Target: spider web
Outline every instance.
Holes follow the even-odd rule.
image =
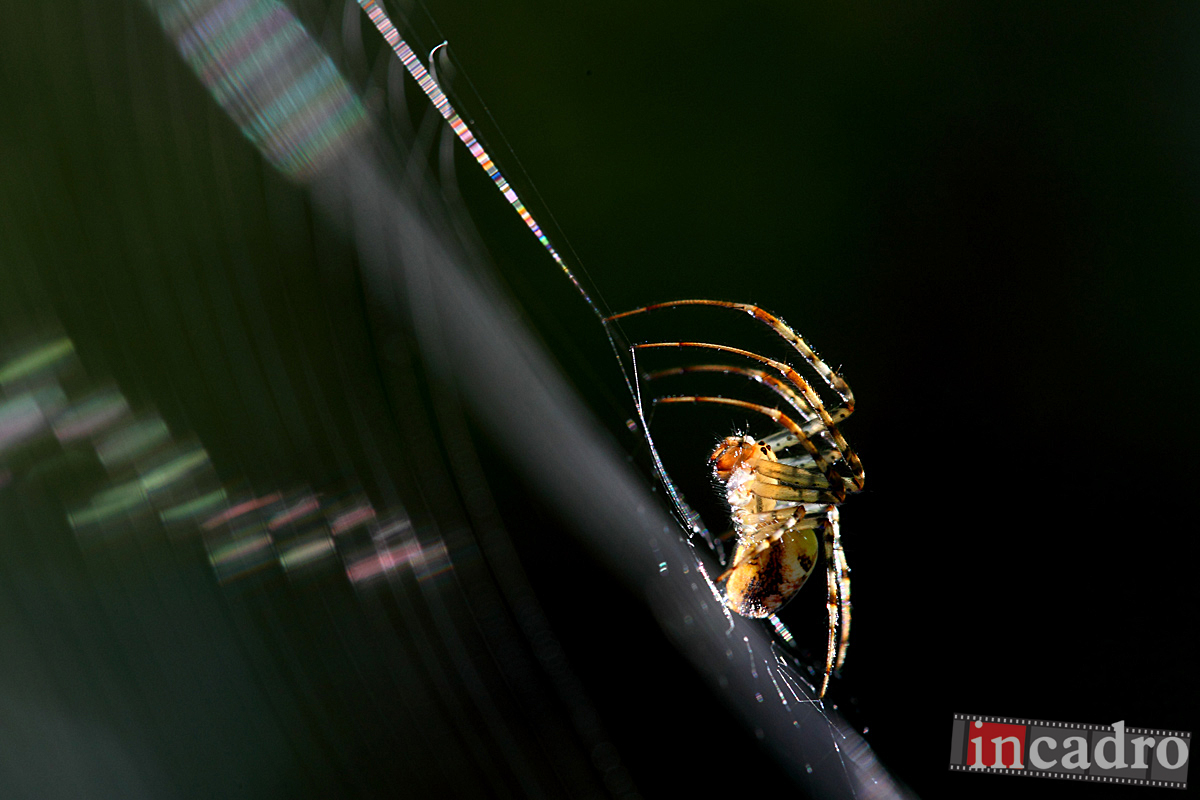
[[[819,776],[804,781],[815,796],[888,796],[896,790],[884,772],[879,768],[864,741],[815,698],[814,687],[797,672],[798,662],[777,644],[762,635],[762,627],[735,617],[725,607],[702,558],[696,555],[694,533],[712,547],[714,541],[698,515],[690,508],[667,473],[650,433],[635,361],[626,366],[622,351],[626,338],[615,324],[605,319],[608,313],[598,292],[584,287],[588,280],[577,277],[527,216],[526,220],[598,318],[617,355],[654,468],[677,516],[675,526],[653,518],[651,525],[662,528],[663,538],[654,537],[645,543],[629,541],[629,550],[650,548],[651,565],[657,557],[658,581],[672,586],[667,592],[654,583],[646,592],[663,628],[718,687],[750,697],[760,706],[769,702],[771,711],[752,713],[755,737],[766,740],[770,728],[776,729],[769,745],[785,763],[798,758],[805,776]],[[595,534],[597,543],[607,542],[613,552],[625,551],[626,545],[612,542],[612,527],[606,526]],[[724,665],[713,665],[713,644],[723,639],[734,646],[724,647]],[[552,497],[578,497],[581,487],[567,485],[551,493]],[[653,509],[631,499],[623,505],[633,505],[647,517]],[[790,635],[773,616],[772,623],[780,637],[790,641]],[[512,447],[535,438],[531,430],[512,442]],[[665,576],[674,574],[683,580],[668,582]],[[547,443],[559,441],[555,436],[543,437]],[[509,201],[525,212],[512,195]],[[448,106],[438,106],[445,116]],[[483,151],[472,151],[479,160]],[[502,181],[502,193],[509,186]]]
[[[59,576],[79,591],[61,593],[43,633],[18,637],[9,666],[84,626],[89,632],[72,645],[99,662],[67,695],[108,683],[108,697],[84,703],[83,718],[124,705],[140,710],[114,724],[117,756],[84,747],[90,733],[67,703],[61,729],[74,744],[76,784],[93,788],[100,760],[122,772],[113,796],[228,796],[230,775],[249,797],[288,787],[293,797],[337,787],[377,792],[401,778],[416,790],[539,795],[557,792],[635,794],[620,757],[576,673],[565,665],[499,517],[472,431],[481,429],[520,474],[531,475],[540,500],[646,605],[677,650],[812,796],[889,797],[899,792],[859,736],[813,697],[813,689],[762,626],[726,613],[695,545],[591,417],[489,280],[462,220],[447,211],[422,157],[440,133],[432,118],[416,117],[389,52],[367,44],[355,4],[304,7],[306,27],[282,3],[154,1],[147,4],[213,96],[267,160],[306,191],[319,228],[353,242],[353,263],[338,263],[361,281],[369,323],[365,330],[327,319],[343,387],[380,383],[380,392],[321,402],[322,368],[311,351],[291,357],[272,318],[270,291],[238,255],[224,277],[177,275],[172,290],[207,296],[218,344],[193,328],[182,340],[208,366],[248,347],[258,368],[229,382],[240,396],[211,418],[171,393],[211,390],[213,373],[163,385],[141,367],[155,351],[103,347],[81,312],[89,297],[54,298],[56,285],[13,271],[5,337],[3,483],[23,497],[12,530],[68,532],[81,552]],[[246,697],[265,717],[232,742],[199,746],[200,760],[243,755],[199,784],[186,782],[196,757],[177,743],[152,741],[172,726],[148,710],[169,696],[175,716],[199,719],[203,697]],[[245,684],[227,675],[215,692],[170,679],[159,688],[125,677],[118,663],[144,648],[160,680],[190,638],[209,648],[186,648],[201,675],[208,656],[226,666],[246,662],[258,677]],[[138,87],[142,74],[90,37],[76,50],[102,93],[116,75]],[[104,469],[71,470],[61,485],[66,512],[57,524],[38,497],[45,464],[85,457]],[[326,439],[340,488],[315,488],[312,465],[281,468],[309,436]],[[266,469],[244,448],[211,435],[222,424],[251,430],[255,419],[284,420],[284,434],[259,436]],[[7,565],[13,595],[37,603],[46,590],[20,578],[23,565],[53,570],[58,563],[33,546]],[[233,246],[253,250],[250,222],[210,211],[183,240],[221,224]],[[124,47],[131,64],[146,66],[146,23],[126,9]],[[177,107],[166,125],[135,104],[135,134],[146,144],[189,117]],[[267,177],[268,212],[295,219],[295,197]],[[222,149],[214,159],[217,185],[256,165]],[[33,241],[16,211],[9,218],[33,265],[55,248]],[[6,703],[6,719],[43,713],[56,694],[47,688],[29,706]],[[317,426],[286,418],[306,381]],[[353,350],[364,346],[386,360],[379,376],[364,377]],[[432,776],[418,777],[423,736],[437,745]],[[95,653],[107,631],[125,646],[112,664]],[[177,127],[176,142],[143,157],[195,152]],[[145,317],[166,331],[171,311],[143,302]],[[100,598],[93,618],[75,616],[81,596]],[[328,770],[281,772],[306,759],[334,765]],[[223,614],[237,635],[229,641],[213,627]],[[63,7],[33,19],[49,32]],[[103,145],[116,149],[121,133],[101,128]],[[36,324],[60,313],[67,331]],[[183,89],[168,84],[165,95],[180,106]],[[188,559],[201,544],[205,575]],[[323,637],[340,645],[328,654],[312,641]],[[391,128],[377,126],[380,110],[393,116]],[[319,627],[297,639],[297,625]],[[204,359],[206,345],[226,354]],[[359,731],[346,721],[372,720]]]

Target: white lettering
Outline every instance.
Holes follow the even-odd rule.
[[[1043,770],[1051,768],[1057,763],[1057,759],[1053,759],[1049,761],[1044,760],[1039,756],[1038,746],[1043,743],[1048,743],[1049,749],[1053,750],[1057,748],[1057,742],[1052,738],[1043,736],[1033,740],[1029,747],[1029,759],[1033,766]]]
[[[970,766],[971,769],[983,769],[985,766],[982,760],[982,737],[976,737],[970,740],[974,744],[975,754],[975,761]]]
[[[1151,737],[1138,737],[1131,740],[1131,743],[1134,749],[1135,760],[1131,767],[1138,769],[1142,769],[1147,768],[1146,755],[1146,750],[1153,747],[1155,740]]]
[[[971,769],[983,769],[985,766],[982,760],[982,737],[976,737],[970,740],[974,744],[975,756],[975,760],[970,766]],[[973,723],[975,728],[981,728],[983,724],[980,720]]]
[[[1085,738],[1080,736],[1073,736],[1067,738],[1064,742],[1064,746],[1068,747],[1075,743],[1076,749],[1072,752],[1065,754],[1062,760],[1062,767],[1069,769],[1081,769],[1086,770],[1090,768],[1091,764],[1087,757],[1087,742]]]
[[[995,767],[1004,767],[1003,752],[1003,745],[1010,742],[1013,746],[1013,764],[1008,768],[1017,769],[1022,769],[1024,768],[1021,762],[1021,742],[1017,737],[1013,736],[1007,737],[997,737],[990,740],[995,746]]]
[[[1102,737],[1096,742],[1094,750],[1094,757],[1096,765],[1102,769],[1122,769],[1127,767],[1124,757],[1124,721],[1113,722],[1114,734]],[[1114,746],[1114,758],[1111,762],[1106,758],[1104,753],[1105,745],[1111,742]]]
[[[1168,737],[1161,740],[1157,746],[1155,755],[1160,765],[1167,769],[1176,769],[1184,765],[1188,759],[1188,752],[1186,744],[1183,740],[1177,737]],[[1175,743],[1176,747],[1177,761],[1174,763],[1169,763],[1166,759],[1166,745],[1169,743]]]

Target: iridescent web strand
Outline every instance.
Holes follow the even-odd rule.
[[[407,70],[480,165],[493,181],[499,190],[576,288],[595,314],[603,320],[604,315],[553,245],[468,127],[451,105],[447,97],[407,43],[402,39],[393,23],[376,0],[356,0],[360,6],[400,59]]]
[[[507,200],[572,283],[601,323],[619,364],[626,384],[634,400],[637,415],[657,472],[688,534],[701,533],[712,547],[714,543],[698,516],[687,504],[667,474],[649,431],[636,375],[636,357],[631,349],[627,355],[633,360],[632,376],[626,369],[615,335],[613,321],[602,312],[560,255],[466,124],[460,117],[427,69],[421,64],[411,47],[402,39],[393,23],[376,0],[356,0],[360,6],[400,59],[407,70]]]

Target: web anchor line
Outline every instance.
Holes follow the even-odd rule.
[[[594,313],[603,320],[605,316],[553,245],[467,125],[461,118],[429,71],[421,63],[414,51],[404,40],[377,0],[357,0],[359,5],[395,52],[407,70],[479,164],[493,181],[498,189],[579,292]]]
[[[616,357],[626,385],[635,403],[638,420],[654,461],[656,471],[665,487],[674,509],[690,538],[693,533],[700,533],[711,546],[715,546],[710,534],[700,521],[698,516],[685,502],[666,472],[655,448],[644,413],[636,372],[636,356],[631,348],[627,353],[618,345],[614,319],[602,311],[546,235],[470,129],[453,107],[433,75],[420,61],[413,49],[400,35],[396,27],[377,0],[357,0],[358,4],[398,57],[406,69],[499,190],[570,281],[599,320]],[[624,361],[627,356],[631,361],[632,376]],[[434,53],[443,46],[444,42],[430,52],[431,66]]]

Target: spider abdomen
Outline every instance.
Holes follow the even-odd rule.
[[[738,565],[729,576],[726,583],[726,603],[734,611],[746,617],[763,618],[777,611],[800,590],[813,570],[817,561],[818,545],[816,537],[811,530],[786,530],[777,542],[756,554],[746,557],[746,552],[753,552],[759,545],[753,541],[739,543],[732,562]]]

